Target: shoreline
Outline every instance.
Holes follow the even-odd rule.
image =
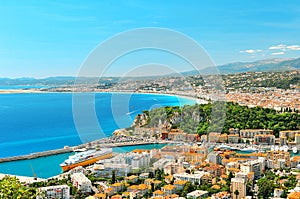
[[[50,91],[44,91],[33,89],[2,89],[4,90],[0,90],[0,95],[3,94],[30,94],[34,93],[38,94],[65,93],[69,93],[73,94],[80,93],[98,93],[127,94],[143,94],[148,95],[146,94],[153,95],[161,95],[178,97],[188,99],[194,101],[199,104],[208,103],[208,101],[203,99],[198,98],[195,93],[188,93],[182,94],[184,93],[178,93],[178,91],[170,92],[145,92],[141,91],[137,92],[131,91],[122,90],[118,91],[105,90],[95,91]]]

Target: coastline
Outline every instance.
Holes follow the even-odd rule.
[[[55,93],[69,93],[73,94],[80,93],[101,93],[130,94],[143,94],[148,95],[146,94],[153,95],[161,95],[178,97],[194,101],[199,104],[208,103],[208,101],[203,99],[199,99],[196,95],[195,93],[181,93],[174,91],[176,92],[148,92],[150,91],[145,92],[141,91],[137,92],[123,90],[117,91],[113,90],[109,90],[89,91],[43,91],[35,89],[2,89],[4,90],[0,90],[0,95],[3,94],[27,94],[36,93],[41,94],[46,93],[44,94]]]
[[[3,94],[20,94],[25,93],[23,94],[32,93],[44,93],[43,91],[31,89],[2,89],[4,90],[0,90],[0,95]]]

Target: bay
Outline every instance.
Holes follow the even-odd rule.
[[[78,127],[74,122],[72,105],[72,93],[22,93],[18,94],[0,94],[0,157],[7,157],[21,155],[48,150],[61,148],[67,145],[70,146],[78,145],[86,141],[81,139],[82,137],[78,131]],[[102,132],[97,132],[98,129],[93,129],[93,126],[82,126],[88,130],[89,140],[93,140],[103,138],[111,135],[114,130],[127,127],[131,125],[135,116],[143,111],[158,107],[167,106],[182,106],[186,104],[194,104],[195,101],[179,97],[168,95],[144,94],[114,93],[92,93],[96,96],[93,102],[81,102],[84,103],[93,103],[90,105],[95,107],[95,113]],[[35,173],[40,173],[38,177],[48,177],[59,174],[61,171],[57,165],[66,158],[65,154],[30,160],[24,164],[18,161],[0,164],[0,173],[7,173],[21,175],[27,175]]]

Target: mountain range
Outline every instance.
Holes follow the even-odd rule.
[[[158,77],[151,77],[145,78],[147,79],[151,79],[163,77],[179,76],[183,75],[184,76],[198,75],[223,74],[230,74],[248,72],[262,72],[275,71],[300,70],[300,58],[292,59],[284,59],[275,58],[271,59],[268,59],[251,62],[239,62],[231,63],[214,67],[209,67],[196,71],[197,70],[183,72],[180,74],[170,74]],[[41,79],[29,78],[18,78],[14,79],[8,78],[0,78],[0,85],[38,85],[36,84],[45,85],[66,85],[73,84],[74,82],[79,80],[82,83],[92,82],[97,83],[99,78],[93,77],[94,78],[83,77],[79,78],[70,76],[60,76],[58,77],[50,77]],[[114,82],[118,82],[119,78],[117,77],[101,77],[101,83],[109,82],[110,83]],[[144,77],[128,77],[127,79],[135,80],[145,79]]]

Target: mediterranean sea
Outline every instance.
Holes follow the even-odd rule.
[[[22,93],[18,94],[0,94],[0,157],[5,157],[21,155],[48,150],[61,148],[67,145],[72,146],[81,144],[82,142],[74,124],[72,108],[72,93]],[[144,110],[148,110],[156,107],[169,106],[182,106],[188,104],[195,104],[194,100],[168,95],[142,94],[110,93],[95,93],[95,99],[92,105],[94,105],[99,124],[104,133],[91,134],[93,139],[101,139],[103,135],[110,136],[114,130],[130,126],[135,116]],[[29,160],[3,163],[0,164],[0,173],[5,173],[19,175],[33,176],[33,172],[39,177],[47,178],[54,175],[58,175],[61,171],[58,165],[70,154],[61,154],[59,155],[51,156]],[[128,112],[120,111],[112,111],[112,106],[124,106],[128,106]],[[128,104],[124,103],[124,99],[129,99]],[[96,129],[90,129],[92,133]]]

